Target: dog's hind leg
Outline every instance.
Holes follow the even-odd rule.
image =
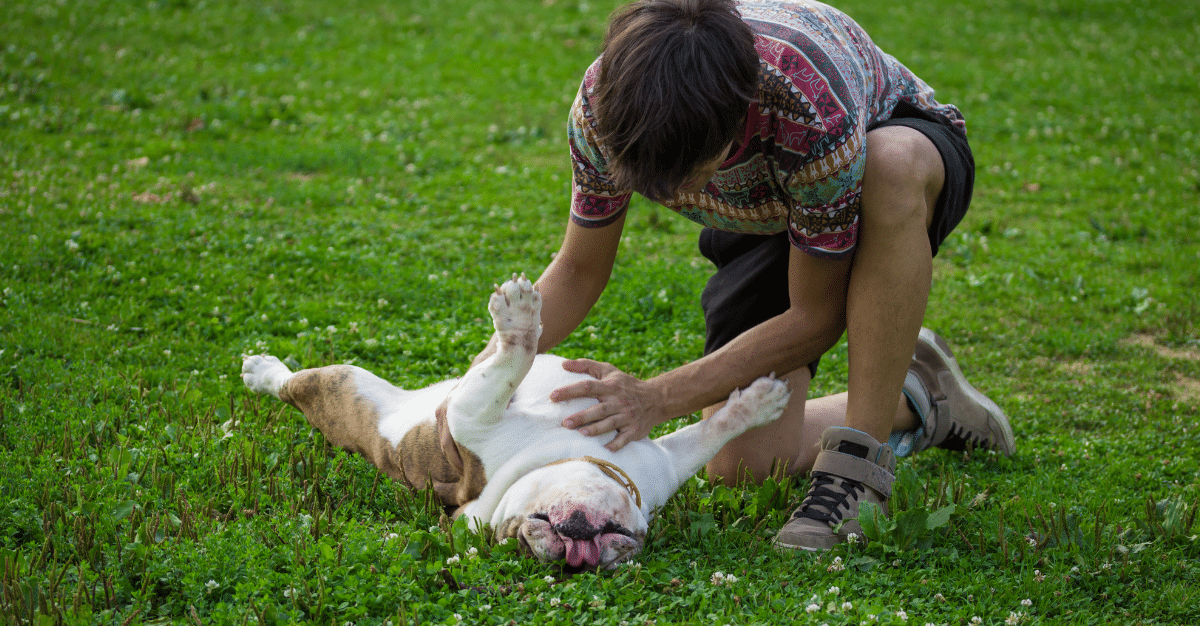
[[[527,374],[534,360],[541,331],[540,313],[541,299],[527,278],[515,276],[497,288],[488,301],[495,331],[492,343],[496,349],[489,357],[471,367],[448,397],[446,405],[447,417],[454,431],[472,424],[489,425],[499,420],[517,387]]]
[[[404,392],[362,368],[346,365],[335,365],[292,372],[275,357],[252,355],[244,358],[242,378],[247,387],[254,391],[271,395],[299,409],[310,424],[320,430],[331,444],[362,455],[378,468],[393,478],[403,478],[402,472],[392,444],[379,432],[378,423],[383,405],[399,403]]]

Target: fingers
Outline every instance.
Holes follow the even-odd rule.
[[[617,435],[604,447],[611,452],[616,452],[632,441],[642,438],[635,435],[635,429],[631,428],[623,430],[618,430]]]
[[[572,359],[563,361],[563,368],[568,371],[587,374],[597,378],[601,378],[614,372],[619,371],[616,367],[608,363],[596,361],[588,359]]]
[[[550,400],[554,402],[560,402],[580,398],[597,398],[606,390],[603,384],[595,380],[587,380],[555,389],[550,395]]]
[[[566,417],[562,422],[562,426],[569,429],[579,428],[581,433],[589,436],[606,432],[613,429],[612,424],[600,431],[600,426],[594,425],[599,422],[610,421],[613,416],[608,415],[608,409],[597,403],[588,408]],[[585,426],[589,428],[580,428]]]

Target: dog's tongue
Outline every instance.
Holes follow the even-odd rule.
[[[600,548],[598,544],[599,535],[591,540],[574,540],[564,537],[563,540],[566,544],[566,553],[565,557],[568,564],[573,567],[579,567],[585,564],[593,567],[598,564],[600,556]]]

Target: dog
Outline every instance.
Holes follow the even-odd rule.
[[[540,296],[524,276],[513,276],[491,294],[488,306],[493,320],[495,352],[469,369],[463,377],[406,392],[357,366],[335,365],[292,372],[278,358],[262,355],[244,356],[241,376],[248,389],[275,397],[299,409],[331,444],[362,455],[388,476],[416,490],[431,486],[444,506],[467,519],[474,531],[490,528],[498,541],[515,537],[524,553],[545,562],[563,562],[570,571],[612,568],[636,555],[643,547],[650,518],[682,484],[708,462],[725,443],[749,429],[777,420],[789,399],[786,383],[771,376],[760,378],[743,390],[733,392],[725,406],[709,418],[655,439],[643,438],[611,453],[604,447],[616,433],[589,437],[561,426],[562,419],[597,402],[591,398],[552,403],[551,391],[589,377],[563,370],[561,357],[535,354],[540,334]]]

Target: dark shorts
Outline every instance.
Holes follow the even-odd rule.
[[[705,355],[715,351],[745,331],[785,311],[790,305],[787,282],[788,257],[791,248],[786,231],[772,235],[749,235],[704,228],[699,237],[700,252],[716,266],[717,270],[709,279],[701,297],[706,323]],[[921,132],[932,141],[939,151],[945,167],[945,180],[936,204],[934,217],[928,233],[932,253],[936,256],[940,245],[966,213],[971,199],[975,170],[973,157],[964,132],[944,118],[922,111],[902,102],[896,109],[892,118],[869,127],[867,131],[887,126],[908,126]],[[819,359],[809,364],[810,371],[815,375]]]

